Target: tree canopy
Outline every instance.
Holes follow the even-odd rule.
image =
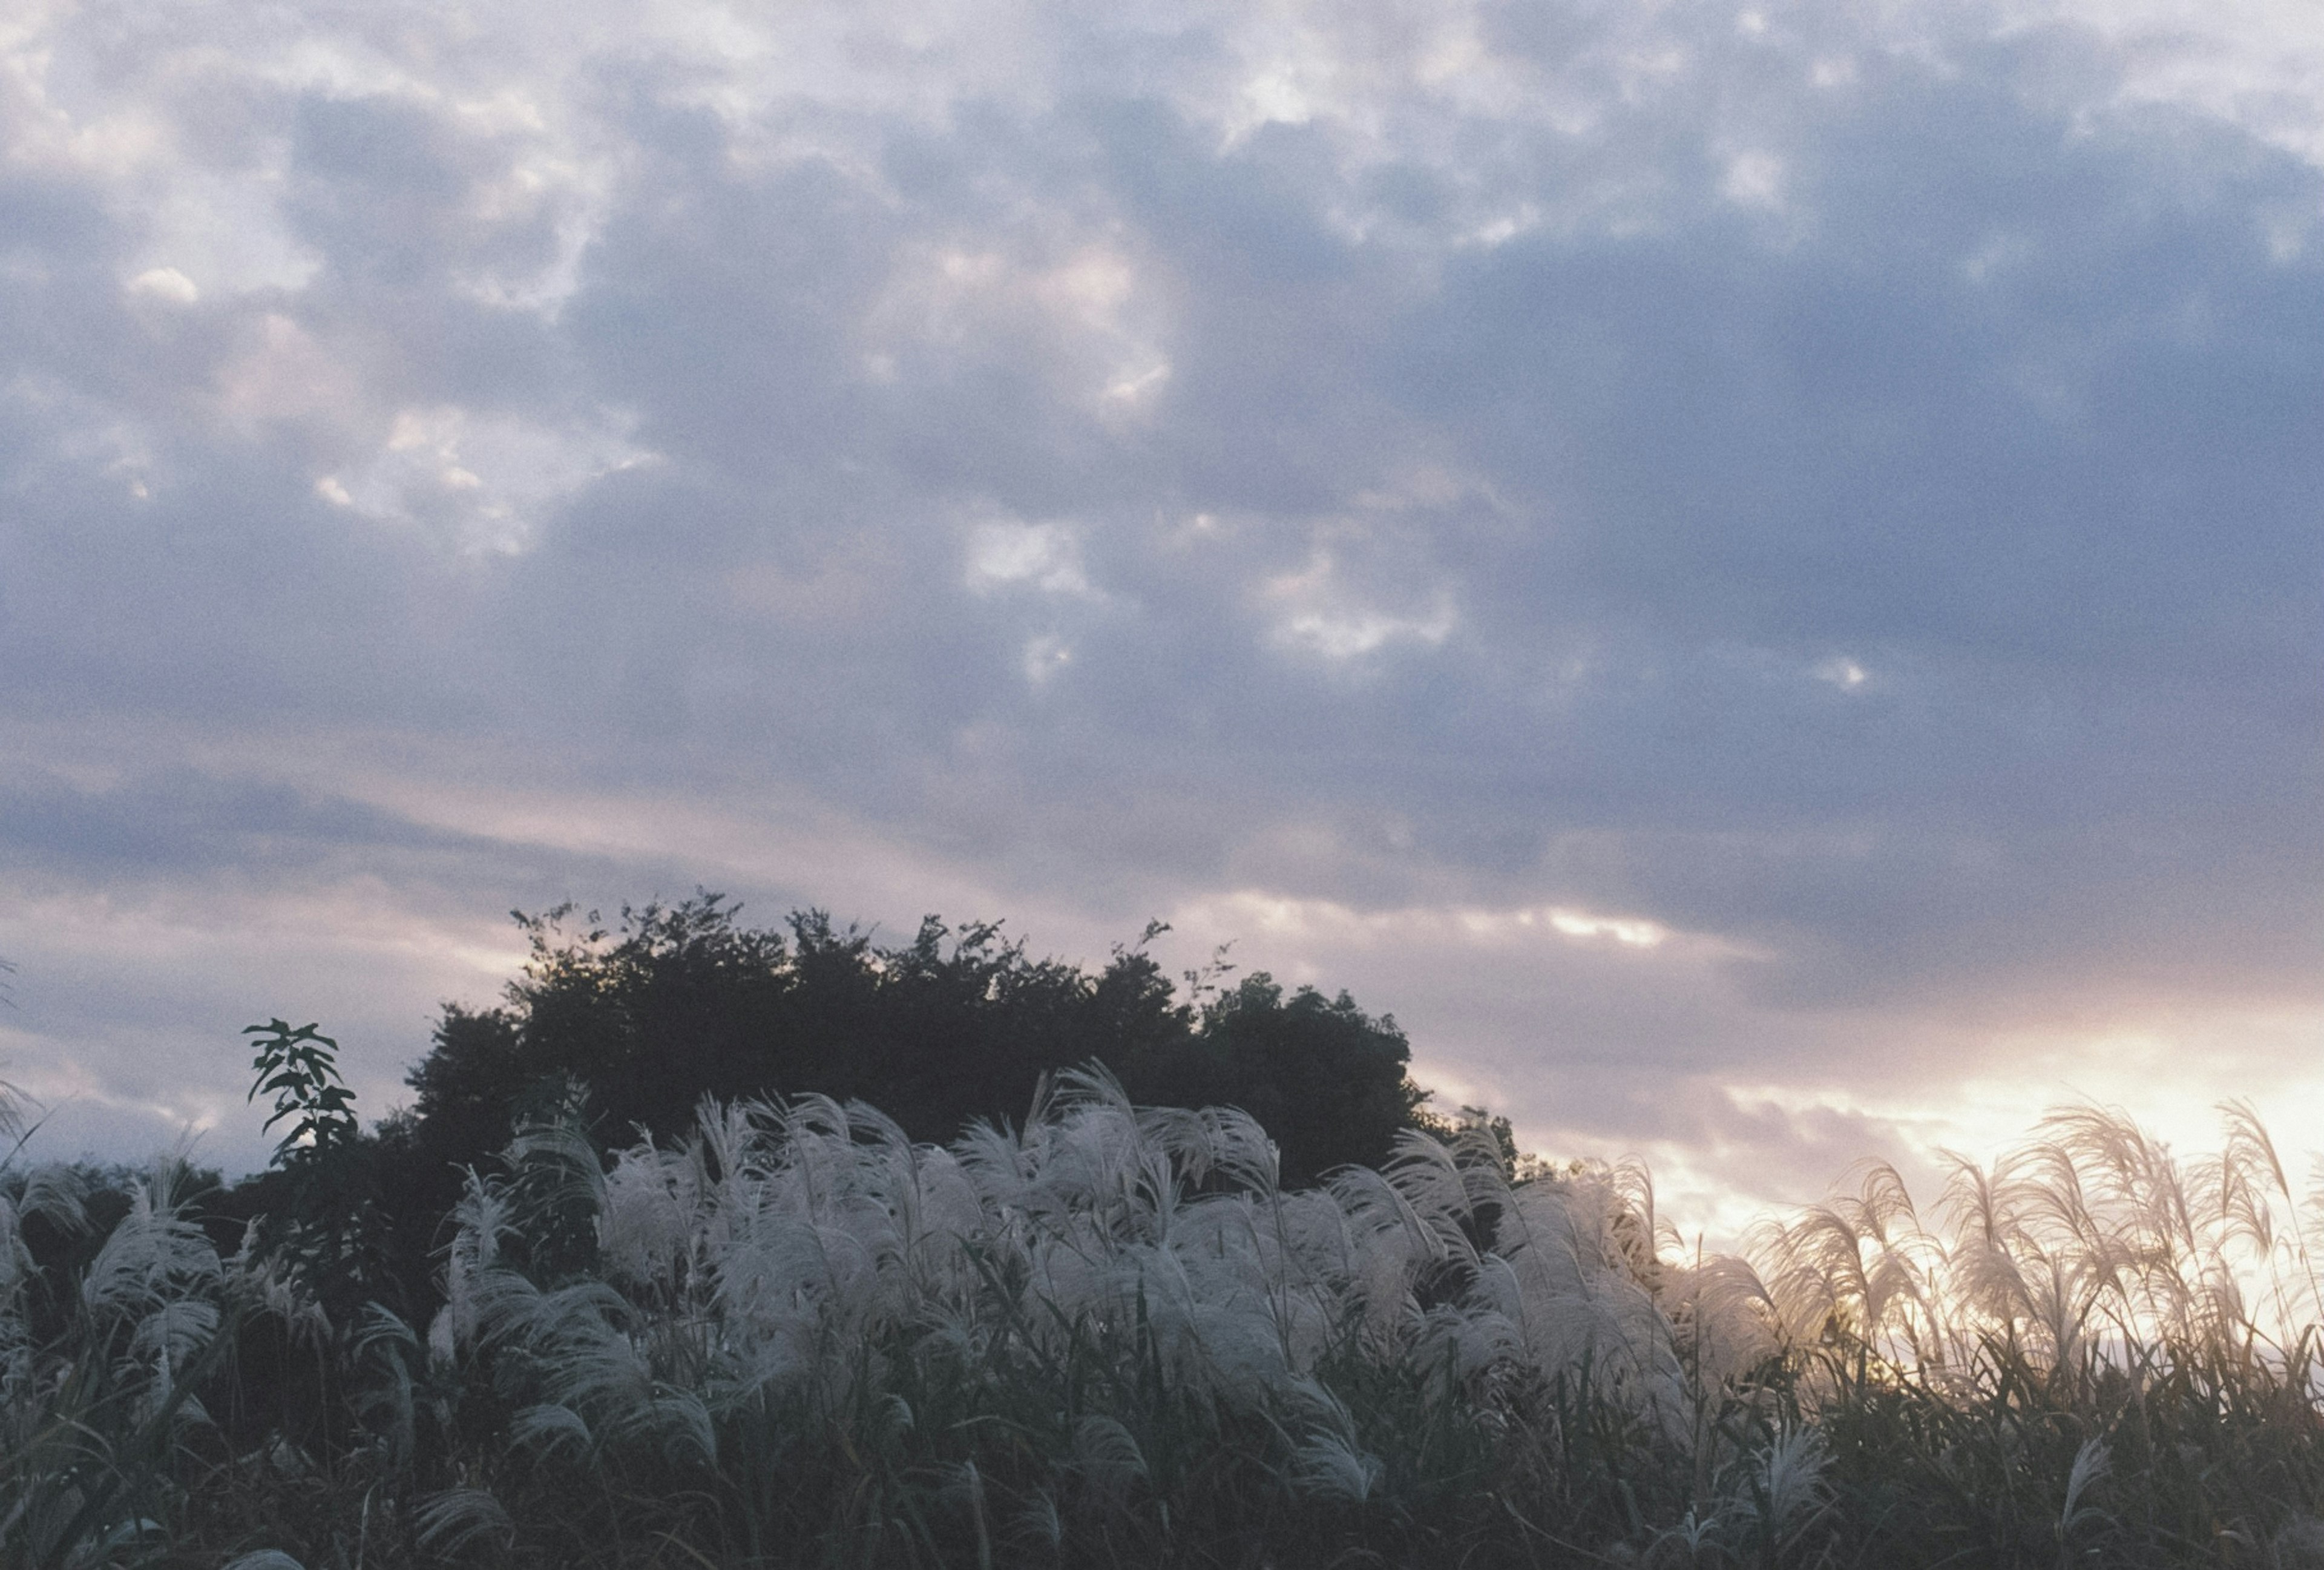
[[[706,892],[677,904],[625,909],[612,930],[566,908],[519,919],[532,945],[527,967],[495,1007],[446,1004],[429,1054],[409,1076],[417,1102],[386,1133],[425,1172],[475,1162],[499,1148],[529,1102],[585,1086],[586,1113],[605,1139],[682,1132],[701,1098],[819,1093],[875,1104],[917,1140],[949,1140],[973,1119],[1021,1122],[1043,1075],[1096,1060],[1141,1104],[1241,1106],[1277,1141],[1286,1184],[1306,1185],[1340,1164],[1384,1161],[1397,1131],[1423,1121],[1406,1039],[1390,1015],[1369,1015],[1346,994],[1283,987],[1262,971],[1222,985],[1223,965],[1187,975],[1185,996],[1146,950],[1159,924],[1095,969],[1053,958],[1034,959],[994,921],[949,925],[929,915],[908,943],[889,946],[814,909],[794,912],[780,928],[750,927],[724,897]]]

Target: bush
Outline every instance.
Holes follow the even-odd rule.
[[[574,1081],[588,1087],[587,1124],[603,1139],[681,1133],[705,1094],[724,1100],[809,1094],[873,1100],[914,1140],[947,1141],[974,1120],[1020,1121],[1043,1077],[1094,1058],[1146,1104],[1244,1106],[1278,1143],[1287,1180],[1304,1186],[1342,1163],[1382,1163],[1424,1098],[1406,1076],[1410,1048],[1393,1021],[1305,987],[1288,995],[1263,973],[1185,1002],[1140,944],[1118,949],[1101,971],[1028,956],[991,922],[953,929],[931,915],[908,944],[887,947],[815,910],[794,913],[785,932],[749,928],[719,895],[704,894],[676,906],[625,910],[615,933],[589,921],[572,931],[569,909],[519,919],[530,938],[531,958],[498,1008],[445,1007],[429,1055],[410,1075],[417,1103],[391,1141],[448,1205],[452,1173],[497,1150],[523,1111]]]

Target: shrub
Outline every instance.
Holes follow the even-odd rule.
[[[1184,1106],[1239,1105],[1254,1114],[1280,1148],[1286,1178],[1303,1187],[1343,1163],[1381,1164],[1425,1098],[1406,1076],[1410,1047],[1393,1021],[1305,987],[1288,993],[1262,973],[1222,992],[1196,975],[1193,1002],[1183,1002],[1145,949],[1159,923],[1096,972],[1055,959],[1032,960],[992,922],[952,928],[931,915],[908,943],[888,947],[816,910],[794,913],[785,932],[746,927],[722,897],[706,893],[675,906],[626,910],[613,933],[590,918],[573,931],[570,908],[519,919],[531,943],[531,959],[499,1008],[445,1007],[429,1055],[410,1075],[417,1099],[410,1122],[392,1131],[395,1156],[447,1207],[457,1188],[446,1175],[499,1149],[525,1104],[572,1080],[587,1085],[592,1130],[618,1141],[636,1130],[670,1138],[689,1126],[698,1101],[811,1094],[874,1101],[914,1140],[948,1141],[974,1120],[1020,1120],[1040,1081],[1094,1057],[1142,1103]]]

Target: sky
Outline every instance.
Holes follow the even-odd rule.
[[[2193,1149],[2223,1097],[2251,1097],[2296,1151],[2324,1113],[2324,13],[2309,4],[1695,4],[1556,0],[511,4],[12,3],[0,9],[0,1073],[51,1110],[42,1147],[124,1159],[180,1140],[230,1170],[263,1162],[241,1025],[321,1020],[371,1114],[396,1105],[442,1002],[491,1002],[523,956],[509,912],[727,892],[763,922],[809,904],[902,937],[924,913],[1000,919],[1036,953],[1094,963],[1157,918],[1174,972],[1213,954],[1394,1013],[1440,1104],[1488,1103],[1545,1154],[1646,1157],[1683,1225],[1810,1199],[1865,1157],[1931,1180],[1941,1149],[1990,1156],[2056,1102],[2099,1099]]]

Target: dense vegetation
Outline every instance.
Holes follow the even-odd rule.
[[[1056,959],[1033,960],[994,923],[970,923],[956,932],[931,915],[908,944],[884,945],[815,910],[793,913],[783,930],[744,926],[734,905],[707,892],[675,906],[625,910],[614,932],[598,926],[595,912],[572,930],[569,908],[519,920],[529,935],[532,959],[497,1008],[445,1007],[429,1055],[413,1072],[414,1109],[387,1128],[382,1158],[397,1168],[400,1190],[429,1184],[440,1213],[456,1195],[456,1175],[503,1145],[514,1118],[580,1085],[587,1125],[613,1140],[682,1133],[702,1102],[813,1093],[874,1102],[914,1140],[946,1141],[975,1121],[1021,1121],[1043,1076],[1094,1059],[1141,1103],[1191,1107],[1231,1104],[1252,1113],[1277,1143],[1285,1182],[1302,1187],[1340,1165],[1384,1161],[1398,1131],[1416,1125],[1422,1097],[1406,1075],[1410,1049],[1392,1018],[1371,1018],[1347,996],[1286,991],[1262,972],[1229,986],[1222,956],[1177,990],[1146,951],[1160,923],[1097,971]]]
[[[410,1075],[415,1103],[367,1132],[345,1117],[328,1125],[329,1161],[305,1156],[223,1198],[221,1213],[277,1229],[298,1216],[342,1257],[327,1279],[335,1313],[374,1300],[407,1317],[432,1312],[444,1224],[471,1168],[490,1167],[517,1125],[555,1111],[604,1147],[684,1134],[706,1096],[723,1102],[814,1094],[874,1103],[914,1140],[947,1141],[978,1121],[1019,1124],[1043,1081],[1077,1065],[1098,1063],[1141,1104],[1240,1107],[1258,1118],[1277,1147],[1282,1182],[1302,1187],[1342,1165],[1384,1163],[1398,1133],[1416,1127],[1448,1135],[1459,1122],[1432,1113],[1408,1076],[1409,1046],[1392,1017],[1369,1015],[1347,995],[1283,988],[1264,972],[1234,979],[1222,954],[1176,986],[1146,951],[1160,923],[1098,969],[1029,956],[989,921],[953,928],[931,915],[907,944],[885,945],[816,910],[795,912],[781,929],[749,927],[724,898],[706,892],[677,905],[625,909],[612,929],[566,909],[516,919],[529,938],[531,957],[497,1006],[444,1005],[429,1052]]]
[[[1343,993],[1331,1001],[1310,988],[1288,995],[1262,972],[1226,988],[1223,958],[1188,977],[1185,1002],[1146,950],[1160,923],[1096,973],[1058,959],[1032,960],[993,923],[971,923],[956,932],[930,915],[909,943],[887,947],[814,910],[793,913],[784,930],[747,928],[723,897],[706,893],[676,906],[624,910],[618,931],[566,929],[569,909],[519,920],[530,937],[532,961],[497,1009],[445,1008],[432,1052],[410,1076],[417,1098],[408,1138],[433,1166],[466,1166],[498,1149],[527,1098],[569,1079],[586,1085],[588,1114],[601,1127],[669,1136],[689,1126],[700,1100],[809,1093],[875,1101],[915,1140],[949,1141],[974,1120],[1020,1120],[1042,1076],[1095,1058],[1140,1102],[1185,1106],[1235,1104],[1252,1112],[1277,1143],[1286,1180],[1299,1186],[1342,1164],[1381,1161],[1422,1098],[1406,1076],[1409,1047],[1392,1019],[1370,1018]]]
[[[813,1093],[701,1103],[683,1125],[604,1141],[612,1102],[576,1076],[502,1079],[518,1127],[424,1230],[438,1242],[418,1302],[386,1302],[401,1197],[383,1178],[446,1103],[370,1137],[355,1130],[327,1037],[279,1020],[255,1031],[261,1085],[286,1137],[267,1181],[228,1191],[166,1160],[140,1174],[32,1165],[18,1151],[0,1175],[0,1561],[12,1566],[801,1565],[2324,1565],[2316,1224],[2255,1120],[2232,1108],[2219,1154],[2184,1161],[2102,1112],[2070,1109],[1990,1168],[1964,1163],[1926,1214],[1884,1168],[1829,1204],[1763,1227],[1739,1256],[1684,1255],[1636,1167],[1517,1164],[1488,1122],[1406,1128],[1380,1165],[1341,1166],[1315,1186],[1286,1184],[1277,1139],[1241,1111],[1139,1104],[1103,1067],[1037,1077],[1014,1123],[974,1120],[940,1143],[863,1103]],[[547,940],[494,1038],[529,1072],[554,1008],[573,1004],[604,1067],[650,1048],[659,1014],[597,1009],[625,983],[609,956],[669,951],[667,912],[620,939]],[[1236,1008],[1218,991],[1177,1020],[1176,1049],[1199,1067]],[[1250,1007],[1364,1021],[1352,1007],[1275,995]],[[973,933],[964,947],[992,974],[1039,969]],[[771,994],[808,940],[749,968]],[[1048,977],[1067,1012],[1102,978]],[[715,919],[717,944],[767,941]],[[804,1039],[766,1057],[813,1063]]]

